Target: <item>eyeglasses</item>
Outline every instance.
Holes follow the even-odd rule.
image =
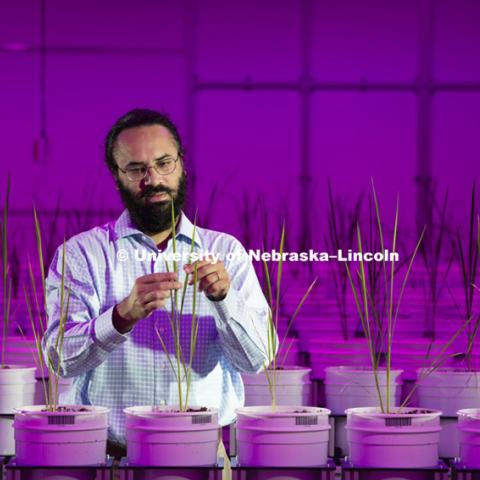
[[[157,174],[162,175],[168,175],[174,172],[176,168],[177,162],[179,158],[177,155],[177,158],[167,157],[163,157],[159,159],[154,162],[153,166],[141,165],[134,165],[126,167],[126,169],[123,169],[117,166],[118,170],[125,174],[130,181],[134,182],[138,182],[146,178],[148,172],[150,168],[153,168]]]

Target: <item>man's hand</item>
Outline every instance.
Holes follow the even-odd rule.
[[[223,300],[226,296],[230,287],[230,278],[228,273],[225,268],[224,264],[221,260],[214,263],[208,260],[205,260],[185,265],[184,269],[186,273],[191,274],[191,278],[189,284],[193,284],[193,275],[196,264],[197,272],[197,280],[199,283],[199,290],[204,292],[210,300],[217,301]]]
[[[170,273],[156,273],[147,275],[137,278],[130,294],[121,302],[117,306],[117,311],[121,318],[121,321],[114,321],[114,326],[120,333],[124,333],[130,330],[138,321],[151,315],[153,311],[163,308],[165,306],[166,300],[171,295],[171,291],[180,289],[182,285],[178,280],[177,273],[172,272]]]

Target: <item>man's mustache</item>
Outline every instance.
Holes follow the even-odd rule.
[[[141,195],[141,198],[145,198],[161,193],[166,193],[171,197],[173,197],[173,193],[172,189],[169,188],[164,186],[156,186],[158,187],[147,186]]]

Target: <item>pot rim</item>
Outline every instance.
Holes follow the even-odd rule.
[[[276,371],[280,373],[289,372],[287,373],[295,372],[299,372],[308,373],[312,371],[312,367],[286,365],[280,368],[277,368]],[[271,368],[267,368],[266,370],[264,369],[257,373],[251,373],[243,372],[242,371],[241,376],[258,377],[258,376],[265,375],[265,370],[272,371],[275,369]]]
[[[36,371],[38,367],[34,366],[29,366],[13,364],[6,364],[7,367],[10,367],[8,368],[0,368],[0,372],[9,372],[21,370],[22,371]]]
[[[100,414],[109,413],[110,409],[106,407],[101,406],[87,405],[59,405],[59,407],[74,408],[87,408],[87,411],[49,411],[45,410],[46,405],[31,405],[29,406],[16,407],[13,410],[15,414],[24,415],[35,415],[54,416],[77,415],[82,415],[80,416],[95,414]]]
[[[337,365],[339,366],[331,365],[333,366],[328,366],[323,369],[326,371],[347,372],[364,373],[373,374],[374,371],[372,367],[349,365]],[[404,369],[400,368],[391,368],[389,373],[396,373],[400,374],[404,372]],[[387,369],[384,367],[379,367],[376,372],[382,373],[386,373]]]
[[[408,410],[405,412],[394,412],[386,413],[379,411],[381,407],[353,407],[345,410],[345,414],[348,415],[362,416],[380,418],[419,418],[427,416],[441,416],[443,412],[441,410],[417,407],[402,407],[402,411],[404,409]],[[422,412],[414,413],[416,412],[410,412],[410,410],[422,410]],[[400,408],[398,407],[390,407],[393,408]]]
[[[478,408],[464,408],[457,411],[456,414],[459,417],[470,418],[478,420],[480,420],[480,408],[476,407]]]
[[[480,370],[475,370],[461,369],[458,367],[441,367],[430,373],[426,378],[433,376],[438,373],[443,374],[457,375],[455,374],[464,375],[468,374],[471,375],[480,375]],[[423,372],[424,370],[428,370],[428,367],[422,367],[416,369],[417,374]]]
[[[190,406],[189,408],[195,409],[206,408],[207,410],[199,411],[180,411],[177,405],[137,405],[124,408],[123,413],[138,416],[146,415],[157,416],[179,416],[177,417],[193,416],[211,414],[218,414],[219,409],[215,407],[206,407]]]
[[[286,365],[284,366],[279,366],[281,367],[275,370],[279,372],[298,371],[312,371],[311,367],[302,366],[298,365]],[[258,373],[253,375],[256,375],[261,374],[265,372],[265,370],[263,370]],[[269,367],[267,370],[272,370],[274,369]],[[251,375],[251,374],[246,373],[248,374],[246,375]]]
[[[311,416],[312,414],[325,415],[331,415],[331,410],[322,407],[306,406],[298,406],[286,405],[276,406],[274,411],[271,405],[265,405],[263,406],[251,406],[236,408],[234,413],[246,416],[257,417],[284,417]],[[305,412],[296,412],[291,410],[309,410]]]

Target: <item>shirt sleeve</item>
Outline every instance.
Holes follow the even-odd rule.
[[[65,322],[65,330],[62,348],[58,347],[57,340],[61,316],[62,260],[63,245],[56,250],[46,281],[46,298],[48,318],[48,325],[42,343],[45,360],[50,367],[55,369],[59,368],[60,375],[64,377],[70,377],[79,375],[100,365],[116,347],[127,340],[128,334],[120,334],[113,325],[112,318],[114,305],[100,312],[100,302],[91,270],[88,266],[87,260],[72,247],[67,248],[64,286],[65,296],[64,306],[69,295],[69,302],[68,313]]]
[[[241,372],[258,372],[270,363],[273,358],[268,338],[270,309],[261,289],[259,282],[250,258],[241,244],[237,240],[235,247],[230,254],[231,260],[226,255],[225,266],[230,276],[231,285],[226,298],[220,301],[210,301],[216,314],[215,319],[221,347],[224,353],[234,366]],[[275,331],[274,346],[278,348],[278,338]]]

